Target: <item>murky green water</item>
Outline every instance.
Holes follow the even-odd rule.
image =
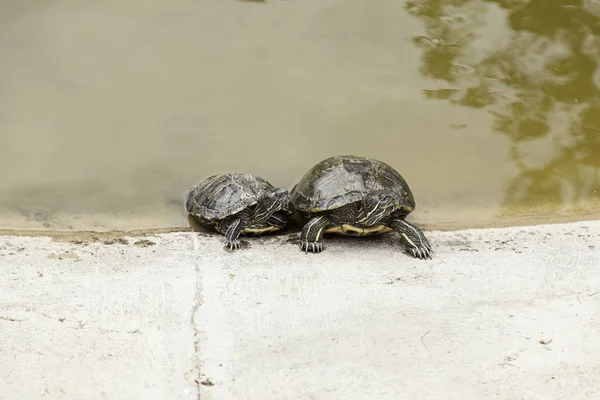
[[[565,218],[596,218],[600,213],[600,69],[600,3],[588,1],[363,1],[321,0],[249,2],[214,0],[155,3],[138,0],[88,3],[73,0],[2,2],[0,33],[0,228],[29,229],[117,229],[188,226],[181,199],[186,188],[210,174],[235,170],[259,173],[276,185],[290,187],[315,163],[333,154],[354,154],[378,158],[396,167],[409,182],[418,204],[412,218],[428,227],[496,225],[522,221],[549,222]]]

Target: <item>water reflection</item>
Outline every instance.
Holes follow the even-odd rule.
[[[424,76],[446,82],[446,87],[424,91],[429,99],[443,99],[466,107],[485,108],[494,116],[494,130],[508,137],[511,144],[511,156],[518,172],[506,188],[504,202],[506,214],[512,213],[516,205],[534,206],[538,204],[552,205],[555,212],[565,211],[567,204],[576,212],[597,200],[600,189],[599,173],[600,163],[600,97],[598,91],[600,76],[598,67],[600,20],[600,6],[587,2],[572,0],[533,0],[529,2],[502,0],[425,0],[407,2],[406,10],[423,21],[426,34],[412,38],[414,43],[423,49],[421,72]],[[479,31],[487,17],[488,23],[495,18],[501,17],[511,30],[507,41],[483,52],[485,57],[476,57],[473,48],[480,39]]]
[[[0,229],[152,229],[187,225],[180,197],[191,184],[213,173],[249,171],[269,178],[280,187],[291,187],[313,164],[334,154],[360,154],[389,162],[407,178],[417,199],[417,211],[410,216],[427,229],[469,227],[581,219],[583,210],[592,218],[600,215],[600,206],[589,201],[598,186],[598,121],[596,13],[591,6],[560,2],[412,1],[406,10],[406,2],[289,2],[243,3],[237,0],[216,2],[181,1],[175,7],[137,0],[81,7],[76,1],[12,2],[0,20],[0,137]],[[499,209],[511,210],[514,219],[497,213]]]

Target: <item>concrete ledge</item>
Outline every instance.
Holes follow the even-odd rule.
[[[326,237],[326,251],[317,255],[300,253],[294,236],[248,237],[246,249],[235,253],[224,252],[220,236],[205,237],[196,233],[171,233],[104,243],[57,243],[48,238],[0,237],[0,398],[121,399],[259,399],[530,399],[597,399],[600,393],[600,221],[569,224],[450,232],[426,232],[436,252],[433,261],[415,260],[400,251],[396,234],[373,238]]]
[[[194,369],[194,331],[190,322],[196,289],[195,259],[190,235],[172,234],[135,245],[93,243],[81,245],[54,243],[48,238],[0,237],[0,355],[0,399],[196,399],[196,385],[189,380],[189,371]]]

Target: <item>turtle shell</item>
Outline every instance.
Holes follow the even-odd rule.
[[[320,162],[310,169],[291,191],[291,202],[297,210],[311,213],[335,209],[360,200],[369,192],[375,190],[390,190],[398,194],[402,202],[413,209],[415,204],[411,190],[405,180],[397,171],[387,164],[378,160],[355,156],[334,156]]]
[[[185,195],[185,199],[186,209],[188,213],[198,215],[209,220],[218,220],[237,213],[248,207],[256,204],[260,196],[267,190],[275,189],[272,185],[261,177],[252,174],[244,173],[226,173],[212,176],[197,184],[188,191]]]

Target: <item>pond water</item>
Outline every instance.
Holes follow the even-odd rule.
[[[244,171],[260,174],[277,186],[291,187],[313,164],[336,153],[374,157],[393,165],[408,181],[418,204],[410,218],[425,227],[442,229],[592,219],[600,216],[600,3],[588,1],[539,0],[369,1],[316,0],[251,2],[219,0],[160,2],[110,0],[93,3],[71,0],[21,1],[4,4],[0,23],[0,229],[102,230],[188,226],[181,199],[186,189],[203,178],[219,172]]]

